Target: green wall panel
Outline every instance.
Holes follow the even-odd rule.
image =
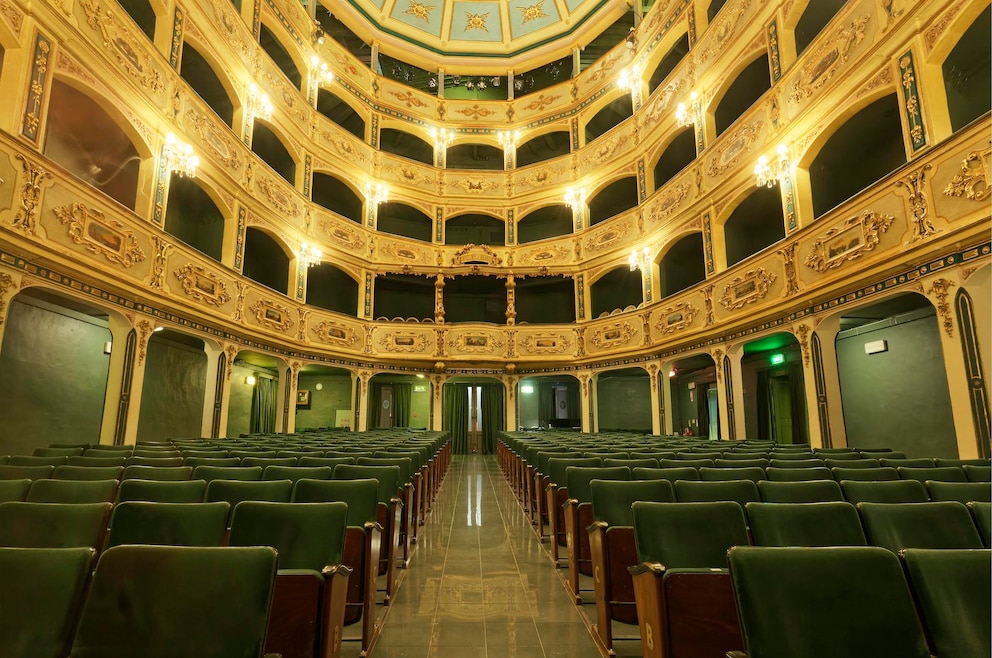
[[[167,438],[179,438],[200,437],[206,380],[207,358],[206,353],[152,338],[148,344],[137,434],[138,440],[161,440]]]

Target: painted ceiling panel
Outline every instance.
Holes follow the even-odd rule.
[[[502,28],[499,4],[495,2],[454,2],[450,36],[451,40],[459,40],[493,42],[502,43]]]

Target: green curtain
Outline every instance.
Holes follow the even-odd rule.
[[[367,425],[368,429],[376,429],[380,427],[382,406],[382,387],[381,383],[375,382],[370,382],[369,386],[368,405],[368,415]]]
[[[495,383],[481,385],[482,440],[484,453],[494,453],[496,440],[500,431],[504,429],[505,416],[504,407],[504,385]]]
[[[804,380],[803,372],[801,363],[792,363],[789,369],[789,380],[792,420],[793,424],[792,431],[793,443],[799,443],[808,442],[808,430]]]
[[[408,383],[392,383],[393,397],[394,427],[409,427],[411,410],[412,385]]]
[[[581,428],[582,420],[581,393],[579,382],[568,382],[566,391],[569,421],[576,421]]]
[[[468,411],[468,389],[466,385],[452,384],[444,384],[443,389],[443,410],[442,429],[450,432],[452,443],[452,453],[457,454],[467,454],[467,439],[469,420]]]
[[[553,382],[538,382],[538,423],[540,427],[548,427],[550,422],[556,417],[555,410],[555,391]]]
[[[253,389],[250,422],[250,432],[255,433],[269,433],[275,431],[276,408],[276,398],[277,390],[276,381],[268,378],[258,377]]]

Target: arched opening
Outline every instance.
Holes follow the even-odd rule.
[[[407,204],[396,202],[387,202],[379,205],[377,217],[377,227],[379,231],[430,243],[433,235],[433,219],[422,211]]]
[[[899,114],[899,102],[896,94],[892,93],[875,101],[862,109],[836,129],[817,154],[809,167],[809,174],[814,216],[818,218],[906,163],[906,157]]]
[[[798,21],[794,30],[796,51],[797,56],[801,55],[845,4],[847,0],[810,0]]]
[[[649,82],[649,93],[653,93],[664,81],[678,65],[689,51],[688,33],[685,33],[679,38],[662,59],[652,73]]]
[[[633,367],[600,372],[596,378],[596,399],[598,426],[598,432],[617,432],[621,431],[651,433],[653,422],[652,417],[650,376],[644,369]]]
[[[214,112],[226,125],[233,126],[233,118],[234,106],[218,76],[209,63],[190,43],[184,41],[180,71],[180,75],[192,89]]]
[[[288,288],[289,266],[289,258],[282,246],[273,238],[262,230],[252,227],[246,229],[243,263],[243,274],[254,281],[282,294],[287,294]]]
[[[307,273],[306,304],[356,317],[358,312],[358,303],[359,289],[358,282],[346,272],[329,263],[321,263],[309,269]]]
[[[502,149],[483,144],[458,144],[448,147],[445,159],[445,168],[450,169],[483,170],[504,170],[504,153]]]
[[[808,412],[806,405],[802,355],[798,341],[791,333],[777,333],[745,344],[741,366],[743,392],[745,409],[746,437],[753,437],[782,444],[809,443]]]
[[[495,277],[480,275],[456,276],[444,282],[443,299],[446,322],[483,322],[503,325],[506,321],[507,295],[504,279]]]
[[[165,228],[166,232],[218,262],[222,259],[225,222],[223,214],[210,197],[195,180],[173,174],[171,178],[165,218]]]
[[[472,213],[451,218],[445,221],[445,245],[465,245],[469,244],[495,246],[505,246],[505,225],[502,220],[491,216],[477,213]]]
[[[743,69],[726,90],[714,112],[714,121],[716,134],[720,135],[725,131],[757,101],[771,87],[768,59],[767,54],[763,53]]]
[[[52,84],[43,154],[67,169],[71,173],[131,210],[135,209],[139,171],[141,159],[135,146],[127,135],[104,109],[84,93],[55,78]]]
[[[491,378],[468,378],[456,377],[445,383],[442,390],[442,402],[443,406],[442,429],[450,432],[452,440],[452,453],[457,454],[483,453],[487,454],[495,452],[498,433],[505,428],[505,388],[502,382]]]
[[[694,129],[689,127],[676,134],[659,158],[654,168],[654,189],[657,190],[682,171],[696,159],[696,142]]]
[[[600,109],[587,123],[585,127],[585,141],[587,145],[633,115],[632,100],[630,94],[623,94]]]
[[[200,437],[202,433],[202,419],[208,374],[208,360],[204,350],[204,341],[194,336],[168,329],[152,332],[147,345],[140,411],[136,437],[137,441],[159,441],[171,438]]]
[[[527,429],[558,428],[581,428],[581,387],[577,379],[569,375],[549,375],[545,376],[530,377],[520,380],[517,386],[517,421],[520,428]]]
[[[129,0],[125,2],[119,2],[121,7],[131,18],[138,27],[147,37],[150,41],[154,41],[156,22],[156,16],[149,0]]]
[[[635,177],[629,176],[615,181],[600,189],[588,203],[588,209],[589,225],[593,225],[617,215],[634,207],[638,204],[637,182]]]
[[[320,172],[314,172],[312,176],[311,195],[313,202],[328,210],[359,224],[363,223],[363,199],[354,192],[351,187],[343,181],[332,175]]]
[[[670,296],[704,281],[705,277],[705,263],[703,239],[702,233],[692,233],[681,238],[670,246],[660,262],[661,298]]]
[[[4,326],[3,342],[0,351],[0,394],[8,411],[0,425],[0,443],[5,453],[31,455],[35,447],[46,447],[61,438],[82,443],[99,443],[110,359],[104,346],[112,340],[108,311],[40,288],[26,288],[11,298]],[[124,344],[113,344],[112,349],[124,349]]]
[[[573,218],[571,209],[562,203],[537,209],[519,220],[517,224],[517,243],[523,244],[539,240],[571,234],[573,230]]]
[[[643,302],[642,283],[641,274],[639,270],[631,271],[626,265],[611,270],[596,280],[590,287],[590,304],[593,318],[601,317],[615,311],[638,306]]]
[[[992,279],[992,267],[986,265],[971,274],[955,294],[955,309],[958,320],[965,360],[971,381],[972,392],[970,399],[973,417],[975,421],[979,457],[988,458],[992,453],[990,442],[990,426],[983,420],[989,418],[989,378],[992,371]]]
[[[356,137],[360,140],[364,140],[365,132],[365,122],[361,115],[334,93],[320,87],[317,96],[317,111],[328,119]]]
[[[886,447],[905,452],[908,457],[935,457],[958,458],[958,450],[940,334],[941,329],[932,304],[918,293],[905,293],[865,306],[845,311],[840,316],[840,330],[835,340],[844,421],[848,446],[855,448]]]
[[[708,23],[712,23],[714,19],[726,3],[727,0],[712,0],[709,4],[707,8],[707,17]]]
[[[733,265],[760,251],[785,237],[785,225],[780,190],[776,187],[771,188],[763,187],[755,190],[734,210],[724,223],[724,233],[728,267]]]
[[[576,322],[574,281],[562,275],[519,278],[515,280],[515,295],[516,323],[521,324],[567,324]]]
[[[423,321],[434,319],[435,301],[435,289],[433,280],[422,276],[398,274],[378,274],[375,279],[374,286],[373,315],[377,320],[398,320],[411,319]]]
[[[962,36],[942,65],[942,70],[952,130],[957,131],[989,111],[992,106],[992,56],[989,46],[989,35],[992,31],[992,8],[986,6],[985,10],[980,14]]]
[[[401,130],[390,128],[382,128],[379,134],[379,147],[380,151],[393,154],[414,161],[429,165],[434,165],[434,146],[417,136]]]
[[[345,369],[317,364],[308,364],[303,367],[298,375],[297,400],[295,407],[295,431],[300,432],[311,430],[338,428],[353,428],[353,387],[351,373]]]
[[[257,119],[253,122],[252,145],[252,151],[257,155],[291,186],[295,187],[296,163],[290,152],[275,133],[265,124]]]
[[[715,362],[709,354],[702,353],[682,358],[673,363],[668,374],[671,388],[671,415],[674,434],[700,437],[717,441],[721,436],[718,393]]]
[[[386,373],[373,375],[369,382],[368,403],[368,418],[367,425],[369,429],[398,428],[428,429],[431,411],[431,382],[423,376]]]
[[[286,77],[298,91],[301,87],[302,76],[295,62],[289,52],[282,44],[268,26],[263,23],[260,25],[259,44],[268,55],[276,66]]]
[[[284,366],[281,361],[266,354],[246,350],[241,352],[234,358],[230,383],[227,437],[237,437],[248,434],[265,434],[279,431],[280,425],[278,413],[281,408],[279,397],[280,373]]]
[[[552,131],[533,138],[517,146],[516,153],[516,166],[519,168],[566,155],[570,153],[570,137],[568,131]]]

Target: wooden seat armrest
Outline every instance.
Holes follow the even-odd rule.
[[[644,562],[640,564],[628,567],[628,570],[633,577],[647,573],[652,573],[658,577],[662,577],[666,570],[665,566],[660,563]]]
[[[382,532],[384,527],[376,521],[370,521],[363,524],[363,529],[367,531],[376,530]]]
[[[605,532],[609,526],[607,522],[601,521],[595,521],[587,527],[587,532],[591,534],[598,531]]]
[[[579,505],[579,501],[577,499],[573,498],[567,498],[564,503],[563,506],[568,507],[576,507]]]
[[[748,654],[742,651],[731,651],[726,654],[726,658],[748,658]]]
[[[341,564],[336,565],[327,565],[322,568],[321,575],[326,579],[335,575],[340,574],[349,578],[353,570],[351,567]]]
[[[400,507],[403,507],[403,501],[400,497],[396,496],[390,498],[390,502],[394,505],[396,505]]]

